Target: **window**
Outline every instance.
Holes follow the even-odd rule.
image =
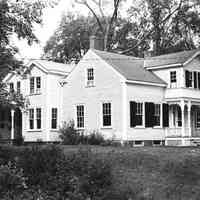
[[[52,129],[56,129],[57,127],[57,108],[52,108],[52,113],[51,126]]]
[[[82,105],[78,105],[77,108],[77,128],[84,128],[84,106]]]
[[[29,127],[30,129],[34,129],[34,109],[29,109]]]
[[[181,127],[182,125],[182,115],[180,107],[177,107],[178,116],[177,121],[178,127]]]
[[[88,70],[87,68],[87,86],[94,86],[94,69],[93,68],[89,68]]]
[[[20,94],[21,90],[21,82],[18,81],[17,84],[17,93]]]
[[[41,89],[41,77],[36,77],[36,93],[40,93]]]
[[[142,126],[143,124],[143,103],[136,103],[136,125],[138,126]]]
[[[36,108],[36,121],[37,129],[41,129],[41,108]]]
[[[160,115],[161,117],[160,104],[155,104],[155,111],[154,115],[155,119],[155,126],[160,126],[160,120],[161,119]]]
[[[14,91],[14,84],[12,83],[8,84],[10,85],[10,92],[13,93]]]
[[[171,71],[170,74],[170,82],[172,83],[176,83],[177,79],[176,81],[176,71]]]
[[[103,127],[111,126],[111,103],[103,103]]]
[[[30,94],[33,94],[34,92],[34,77],[31,77],[30,80]]]
[[[199,110],[197,111],[196,112],[196,128],[200,128],[200,110]]]
[[[188,85],[190,87],[192,87],[193,79],[193,75],[192,77],[193,73],[191,72],[189,72],[189,76]]]

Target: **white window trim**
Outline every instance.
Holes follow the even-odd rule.
[[[86,124],[85,125],[86,119],[85,120],[86,114],[86,105],[83,103],[77,103],[76,105],[75,103],[74,110],[74,117],[75,115],[74,120],[75,118],[74,123],[75,129],[80,130],[85,130]],[[77,127],[77,106],[84,106],[84,127]]]
[[[100,104],[100,122],[101,126],[100,124],[100,129],[112,129],[113,128],[113,124],[114,120],[112,119],[114,119],[113,112],[114,109],[113,102],[109,100],[105,101],[101,101]],[[103,104],[105,103],[110,103],[111,105],[111,126],[103,126]]]
[[[142,106],[143,110],[142,115],[143,113],[142,120],[142,125],[137,125],[133,128],[145,128],[145,102],[143,101],[136,101],[136,103],[141,103],[144,105]]]
[[[59,131],[59,110],[57,106],[53,106],[55,107],[51,107],[50,110],[50,131]],[[56,128],[52,128],[52,109],[55,108],[57,109],[57,127]]]
[[[42,80],[41,76],[33,76],[29,77],[29,96],[37,95],[41,95],[42,91],[41,93],[42,87]],[[30,79],[33,78],[34,78],[34,89],[33,93],[31,93],[30,88]],[[37,77],[40,77],[40,88],[38,91],[37,86]]]
[[[170,82],[169,80],[170,84],[170,88],[177,88],[177,71],[175,70],[171,71],[170,70],[169,76],[170,76],[169,78]],[[176,82],[171,82],[171,73],[174,72],[176,73]]]
[[[31,129],[30,128],[30,117],[28,112],[28,129],[25,131],[30,132],[41,132],[42,130],[42,123],[43,125],[42,120],[42,107],[32,107],[27,110],[33,109],[34,110],[34,114],[33,127],[35,128]],[[37,124],[37,117],[36,119],[37,116],[36,109],[39,108],[41,109],[41,128],[39,129],[36,128]]]
[[[95,71],[96,71],[94,67],[87,67],[85,70],[85,87],[88,88],[95,87],[96,83],[96,82],[95,79],[96,81],[95,76]],[[89,85],[88,84],[88,69],[93,69],[93,78],[94,76],[93,84]]]
[[[162,120],[163,110],[162,112],[163,107],[162,109],[162,103],[155,103],[155,105],[158,104],[156,105],[160,105],[160,125],[159,126],[155,126],[152,128],[162,128],[163,127]]]
[[[197,127],[197,115],[198,111],[196,111],[195,114],[195,127],[196,129],[200,129],[200,127]],[[199,112],[200,112],[200,111],[199,110]]]

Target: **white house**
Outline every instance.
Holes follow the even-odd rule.
[[[29,63],[30,74],[23,78],[13,74],[9,74],[4,80],[10,84],[11,91],[15,86],[17,91],[21,81],[20,89],[29,101],[28,112],[22,113],[22,133],[28,143],[40,140],[45,142],[54,141],[58,141],[58,132],[59,124],[64,121],[68,122],[73,119],[77,129],[86,133],[96,130],[103,134],[106,138],[110,138],[122,142],[126,142],[136,145],[176,145],[181,146],[192,145],[196,142],[200,141],[200,50],[186,51],[142,59],[98,50],[100,43],[91,42],[92,47],[75,67],[41,60],[34,60]],[[10,125],[15,124],[12,116]],[[13,133],[15,126],[11,126],[11,133]]]
[[[24,138],[25,142],[34,142],[39,141],[50,142],[59,140],[58,136],[58,132],[62,114],[61,115],[62,110],[61,106],[62,106],[63,97],[62,86],[63,86],[62,79],[67,76],[72,69],[73,69],[73,65],[60,64],[58,63],[42,60],[31,60],[27,65],[27,69],[22,76],[15,73],[11,73],[6,76],[4,80],[8,85],[10,89],[10,92],[15,91],[22,94],[25,98],[27,103],[27,110],[11,110],[5,109],[7,114],[6,116],[4,112],[0,112],[0,118],[2,122],[2,126],[1,133],[6,133],[10,132],[11,140],[15,138],[16,131],[21,131]],[[10,125],[6,126],[3,124],[8,124],[8,121],[10,121]]]

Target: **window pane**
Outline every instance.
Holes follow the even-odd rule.
[[[34,129],[34,109],[29,109],[29,127],[30,129]]]
[[[154,113],[155,119],[155,126],[160,126],[160,104],[155,104],[155,115]]]
[[[143,125],[143,103],[136,103],[136,125],[140,126]]]
[[[171,83],[175,83],[176,81],[176,71],[171,71],[170,74],[170,81]]]
[[[20,93],[21,91],[21,84],[18,80],[17,85],[17,93]]]
[[[52,108],[52,113],[51,126],[52,129],[56,129],[57,127],[57,108]]]
[[[36,91],[37,93],[40,92],[41,88],[41,77],[36,77]]]
[[[41,129],[41,108],[37,108],[36,111],[36,119],[37,125],[37,129]]]
[[[34,92],[34,77],[31,77],[30,80],[30,93],[33,94]]]
[[[103,126],[111,126],[111,103],[103,103]]]
[[[14,92],[14,84],[12,83],[10,83],[10,91],[11,93]]]
[[[77,127],[80,128],[84,128],[84,106],[82,105],[78,106],[77,107]]]

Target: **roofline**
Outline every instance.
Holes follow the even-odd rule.
[[[200,55],[200,51],[198,51],[186,61],[183,63],[183,66],[187,65],[187,64],[193,60],[197,55]]]
[[[153,67],[154,66],[149,67],[145,67],[145,66],[144,64],[144,68],[150,70],[156,69],[169,68],[176,67],[180,67],[184,64],[179,63],[178,64],[174,64],[166,65],[157,66]]]
[[[165,87],[168,85],[164,83],[163,84],[150,82],[141,81],[137,81],[129,80],[128,79],[124,82],[129,83],[133,84],[132,83],[134,84],[147,85],[161,87]]]

